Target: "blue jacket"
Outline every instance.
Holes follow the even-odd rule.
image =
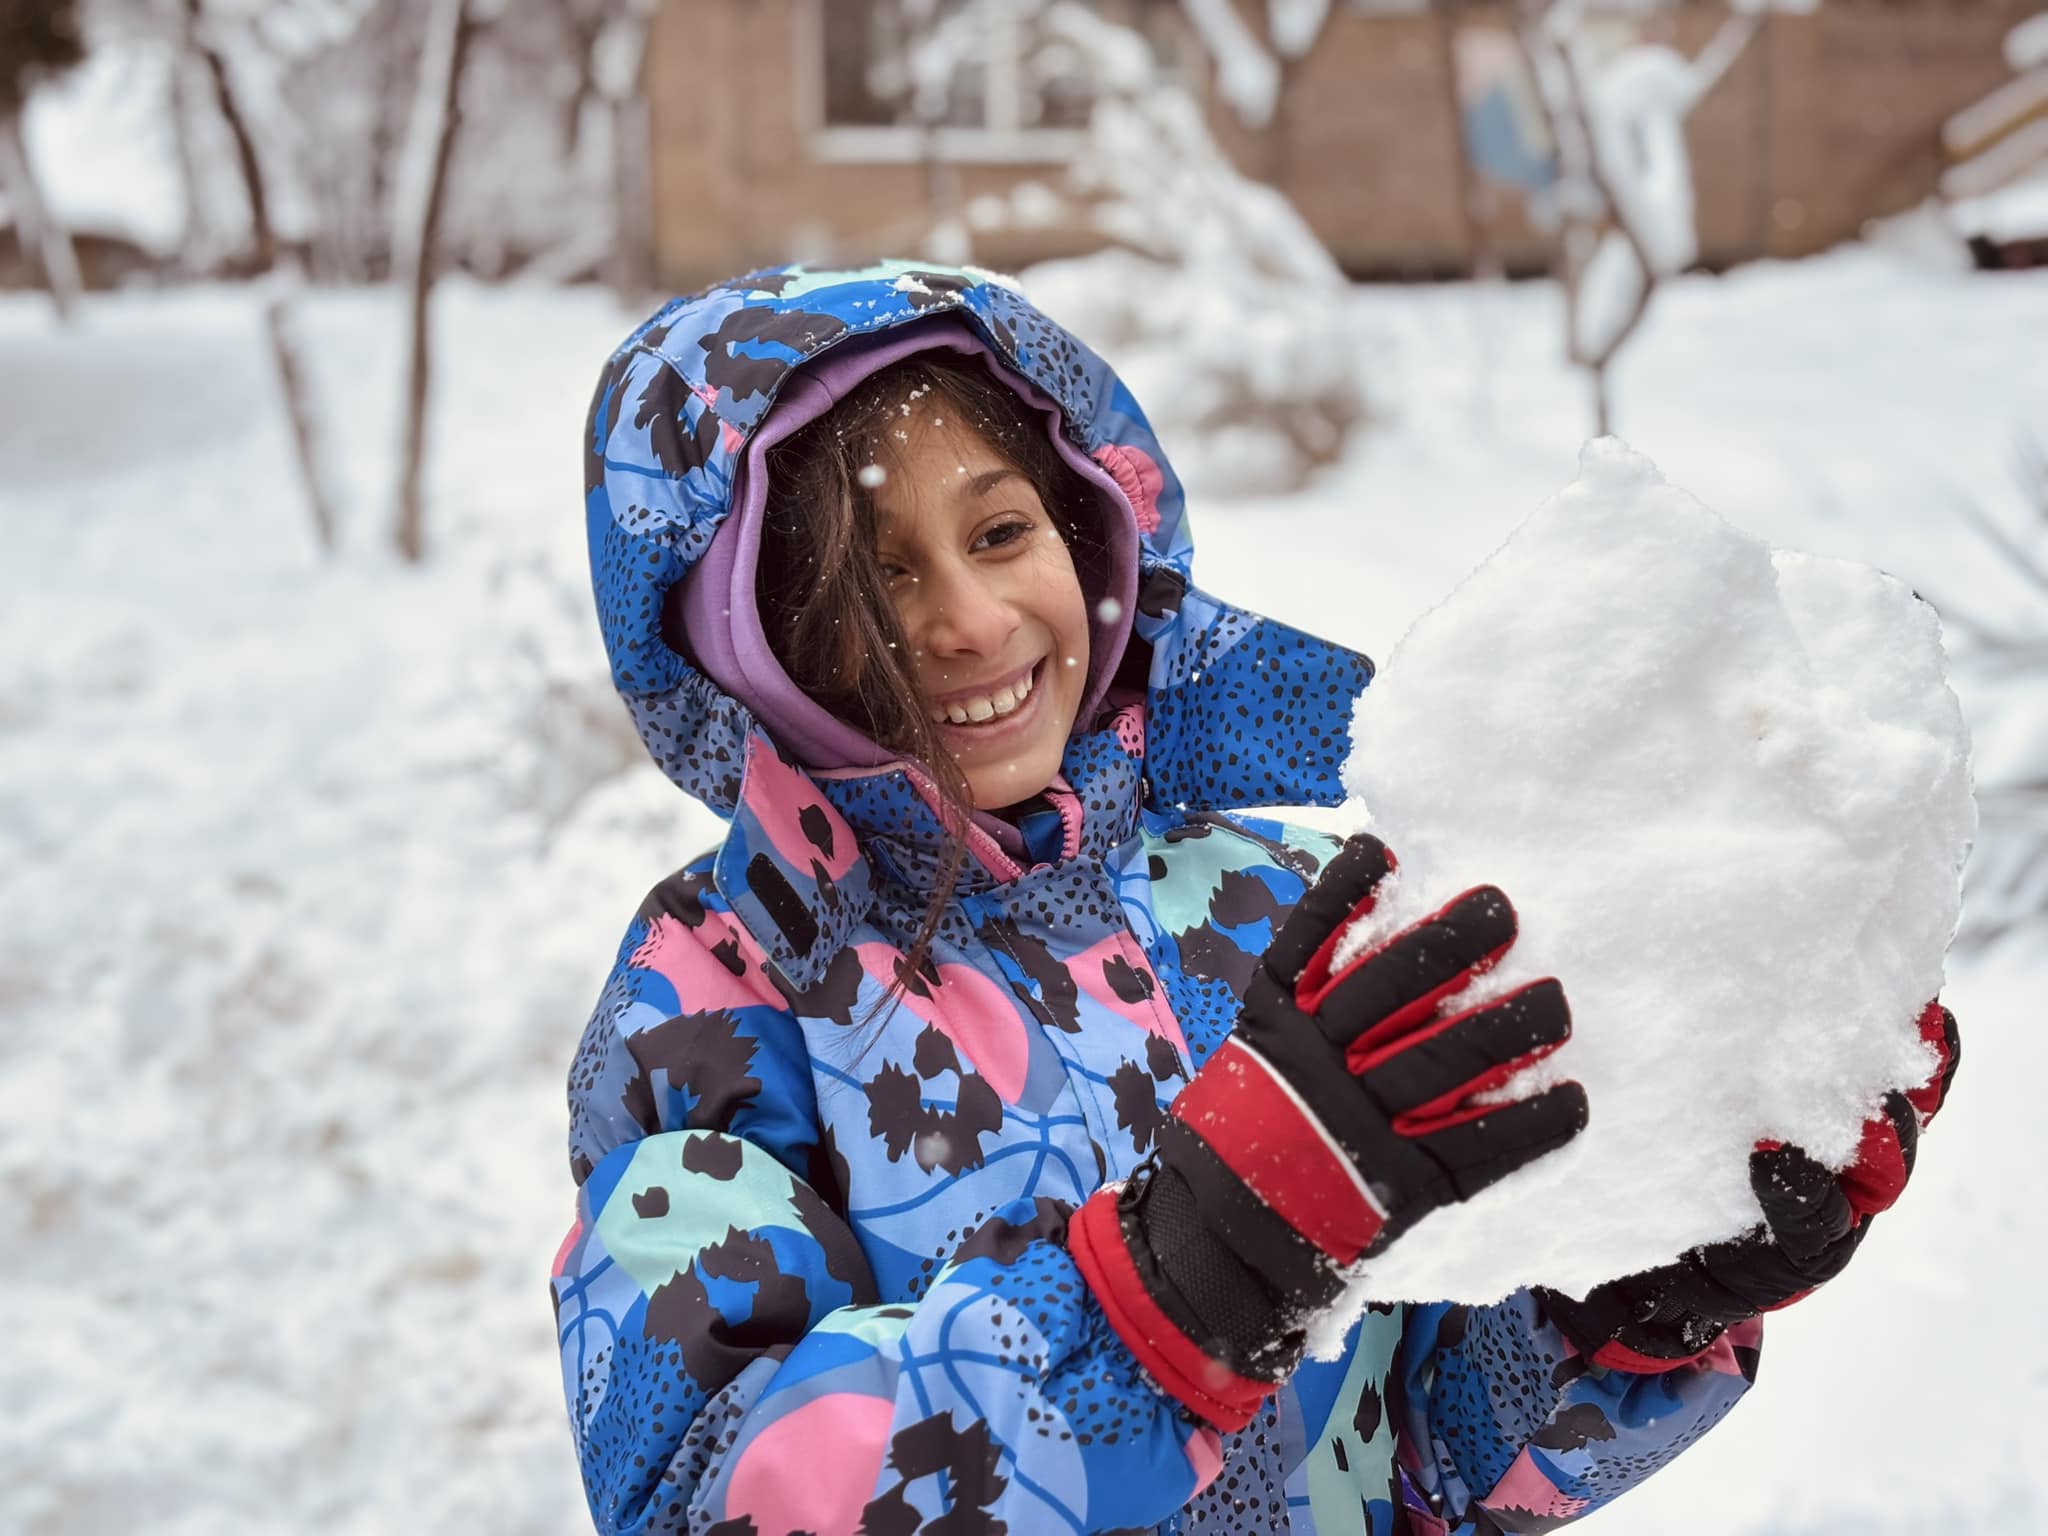
[[[1549,1530],[1639,1482],[1723,1416],[1752,1379],[1758,1330],[1735,1329],[1704,1359],[1652,1376],[1590,1367],[1523,1292],[1492,1306],[1420,1306],[1368,1311],[1334,1360],[1307,1363],[1247,1430],[1221,1438],[1150,1383],[1083,1284],[1062,1240],[1070,1208],[1142,1161],[1172,1096],[1227,1033],[1255,958],[1334,846],[1326,836],[1240,815],[1242,806],[1334,803],[1366,659],[1210,597],[1194,585],[1180,487],[1135,403],[1107,366],[1007,286],[982,274],[895,264],[853,273],[788,269],[750,276],[666,306],[610,359],[590,419],[587,514],[598,605],[616,682],[652,753],[678,785],[731,819],[723,845],[657,885],[630,924],[569,1076],[576,1213],[553,1284],[567,1398],[592,1516],[601,1532],[1029,1533],[1194,1528],[1338,1535]],[[815,777],[785,759],[746,710],[661,641],[661,598],[703,553],[728,508],[736,457],[790,369],[842,338],[953,313],[1059,403],[1072,440],[1112,472],[1142,537],[1136,644],[1151,651],[1147,690],[1070,743],[1054,834],[1027,868],[979,837],[926,968],[885,1020],[868,1018],[921,920],[945,841],[935,816],[902,770]]]

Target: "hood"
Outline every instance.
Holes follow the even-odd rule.
[[[1340,802],[1352,704],[1372,674],[1367,659],[1207,597],[1194,589],[1182,489],[1135,400],[1103,360],[1035,308],[1014,285],[987,272],[893,262],[853,271],[791,266],[742,276],[664,305],[611,356],[594,397],[586,433],[586,521],[597,608],[614,680],[652,756],[676,784],[734,822],[718,866],[720,888],[753,923],[771,957],[797,984],[835,950],[868,907],[868,869],[855,844],[902,825],[906,805],[929,799],[913,767],[839,752],[829,778],[804,774],[804,723],[790,719],[746,670],[761,657],[742,635],[696,664],[665,641],[661,622],[668,593],[703,565],[746,488],[749,445],[784,397],[805,417],[823,407],[802,398],[879,365],[834,369],[833,358],[898,355],[899,341],[973,347],[1036,394],[1069,459],[1094,480],[1138,567],[1114,577],[1136,600],[1090,662],[1099,698],[1129,637],[1151,649],[1142,733],[1129,722],[1075,742],[1065,777],[1102,757],[1120,758],[1134,798],[1186,810]],[[706,580],[730,582],[733,545],[722,541]],[[985,877],[1002,878],[1001,859],[983,859]],[[896,845],[892,873],[915,860]],[[944,840],[935,818],[916,832]]]

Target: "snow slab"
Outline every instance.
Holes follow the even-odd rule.
[[[1575,1077],[1588,1089],[1592,1123],[1571,1145],[1427,1220],[1367,1267],[1359,1298],[1489,1301],[1531,1282],[1577,1293],[1756,1224],[1747,1157],[1760,1138],[1796,1144],[1840,1168],[1886,1090],[1923,1084],[1934,1064],[1915,1023],[1939,986],[1960,907],[1959,873],[1976,825],[1964,728],[1933,613],[1903,582],[1866,567],[1780,551],[1726,523],[1613,438],[1587,445],[1577,481],[1540,507],[1468,579],[1410,629],[1357,707],[1346,783],[1402,862],[1377,907],[1339,940],[1340,964],[1480,883],[1500,884],[1520,912],[1520,938],[1493,970],[1445,1004],[1446,1015],[1556,975],[1573,1005],[1574,1039],[1505,1086],[1504,1099]]]

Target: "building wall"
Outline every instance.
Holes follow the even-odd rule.
[[[2010,77],[1999,50],[2003,34],[2041,0],[1827,0],[1810,16],[1774,15],[1690,121],[1704,262],[1809,254],[1855,236],[1868,219],[1907,208],[1932,191],[1941,163],[1937,130],[1947,116]],[[1057,185],[1061,163],[864,163],[816,156],[815,93],[805,82],[818,42],[816,0],[667,0],[649,44],[651,161],[657,258],[666,282],[688,286],[747,267],[803,257],[861,259],[922,249],[933,207],[1007,192],[1025,180]],[[1378,276],[1441,276],[1470,269],[1445,28],[1434,15],[1376,13],[1339,3],[1315,52],[1291,64],[1274,123],[1254,133],[1222,106],[1210,112],[1219,139],[1243,168],[1280,186],[1350,272]],[[1092,246],[1086,229],[1057,227],[976,234],[974,259],[1007,268]],[[1511,270],[1546,264],[1550,240],[1523,215],[1519,194],[1503,190],[1483,228]],[[1728,11],[1702,2],[1651,18],[1645,31],[1695,55]],[[1507,27],[1510,9],[1479,4],[1461,11],[1461,25]]]
[[[1006,197],[1022,182],[1056,185],[1065,167],[1060,161],[928,165],[916,159],[870,162],[816,158],[815,98],[801,74],[815,67],[818,0],[667,0],[649,38],[650,160],[657,264],[667,284],[687,287],[752,267],[805,258],[856,260],[921,252],[935,205],[964,206],[985,194]],[[1100,242],[1082,228],[1011,230],[975,238],[974,259],[1005,268],[1093,249]],[[934,175],[953,178],[944,189],[933,187]]]

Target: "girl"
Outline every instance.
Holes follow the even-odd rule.
[[[588,428],[587,515],[598,605],[617,685],[658,763],[731,821],[722,846],[658,884],[630,925],[569,1079],[577,1213],[553,1281],[566,1389],[592,1518],[602,1532],[1093,1532],[1134,1529],[1346,1533],[1546,1531],[1617,1496],[1719,1421],[1754,1376],[1760,1313],[1835,1274],[1898,1186],[1949,1073],[1891,1107],[1840,1179],[1791,1148],[1759,1149],[1756,1184],[1768,1222],[1750,1235],[1577,1299],[1524,1291],[1491,1306],[1375,1306],[1344,1329],[1341,1268],[1575,1135],[1587,1110],[1576,1083],[1511,1106],[1472,1099],[1569,1036],[1569,1012],[1554,980],[1464,1012],[1436,1007],[1513,942],[1513,907],[1486,887],[1333,974],[1332,936],[1392,864],[1386,849],[1237,815],[1243,805],[1333,804],[1367,659],[1218,601],[1193,586],[1180,489],[1135,403],[1106,365],[1004,284],[978,273],[898,265],[758,273],[667,305],[610,360]],[[1923,1027],[1952,1068],[1953,1022],[1932,1008]]]

